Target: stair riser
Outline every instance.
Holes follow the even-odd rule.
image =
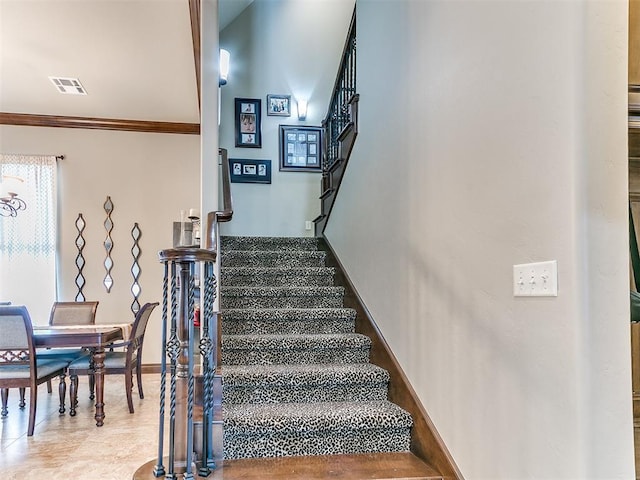
[[[369,360],[369,349],[351,349],[347,348],[339,349],[309,350],[269,350],[265,349],[253,350],[222,349],[222,361],[223,365],[268,365],[291,364],[336,364],[367,363]]]
[[[233,321],[223,320],[222,325],[222,335],[229,335],[272,334],[282,334],[286,335],[303,334],[353,333],[355,330],[355,321],[335,320],[270,321],[266,320],[262,321]]]
[[[262,276],[250,275],[226,275],[222,274],[222,284],[226,286],[240,286],[255,287],[259,286],[276,287],[293,287],[300,286],[304,287],[309,286],[333,286],[333,275],[308,275],[304,276],[300,275],[296,276],[280,275],[266,275]]]
[[[257,385],[250,387],[224,387],[223,394],[225,404],[262,403],[276,403],[295,402],[299,403],[324,402],[338,402],[351,401],[355,402],[381,400],[387,400],[387,384],[375,384],[326,385],[279,386]]]
[[[276,252],[260,252],[256,253],[250,252],[234,252],[232,251],[222,255],[222,265],[226,267],[265,267],[272,268],[279,267],[283,268],[304,267],[323,267],[325,262],[325,255],[323,252],[299,253],[291,254]]]
[[[221,243],[222,247],[222,251],[237,250],[250,251],[261,250],[265,251],[286,250],[298,251],[299,250],[305,250],[312,251],[317,250],[317,240],[313,238],[269,238],[269,239],[257,237],[239,237],[234,238],[230,237],[222,237]]]
[[[338,296],[333,297],[317,296],[271,296],[258,297],[254,296],[248,297],[243,296],[233,297],[223,295],[221,301],[222,309],[246,309],[269,308],[339,308],[343,306],[343,296]]]
[[[226,459],[312,455],[327,455],[384,452],[408,451],[410,446],[410,428],[393,430],[388,429],[376,430],[301,432],[268,433],[257,431],[252,435],[234,435],[233,431],[225,425],[224,436],[224,455]]]

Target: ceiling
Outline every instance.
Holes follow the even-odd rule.
[[[39,115],[49,115],[145,121],[199,123],[199,113],[189,0],[0,0],[0,112]],[[221,30],[241,13],[253,0],[219,0],[219,23]],[[79,79],[88,94],[84,96],[59,93],[48,76],[71,77]]]

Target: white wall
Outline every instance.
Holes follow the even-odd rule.
[[[220,33],[220,46],[231,52],[231,70],[228,84],[222,88],[220,137],[220,146],[228,149],[229,158],[270,159],[272,166],[272,185],[233,183],[232,190],[234,205],[233,221],[223,226],[223,233],[231,235],[255,235],[310,236],[314,232],[305,230],[305,221],[314,219],[320,214],[321,173],[279,172],[279,124],[319,126],[327,110],[355,0],[308,0],[303,2],[291,0],[255,0],[239,17]],[[234,136],[234,98],[256,98],[262,101],[262,148],[236,148]],[[266,116],[266,98],[267,94],[292,95],[292,117]],[[298,95],[308,98],[309,106],[306,121],[298,121],[295,99]]]
[[[141,230],[141,303],[162,301],[162,284],[163,268],[158,259],[158,251],[172,247],[172,222],[180,220],[180,209],[197,208],[200,203],[200,137],[196,135],[118,132],[76,129],[11,126],[0,126],[0,148],[3,153],[47,154],[64,154],[66,158],[58,163],[59,195],[59,301],[73,301],[77,292],[75,259],[77,254],[75,220],[81,212],[86,222],[84,233],[86,244],[83,253],[86,263],[83,273],[86,280],[84,293],[87,300],[99,300],[96,323],[116,323],[134,320],[130,307],[133,300],[130,290],[132,282],[131,268],[133,260],[131,252],[133,242],[130,232],[137,221]],[[110,293],[103,287],[106,232],[103,223],[106,217],[103,206],[108,195],[114,203],[112,237],[114,245],[112,253],[114,283]],[[157,307],[152,316],[145,343],[144,363],[159,363],[161,350],[161,308]]]
[[[466,479],[538,479],[634,478],[629,339],[626,106],[627,5],[624,1],[523,2],[493,1],[415,1],[359,0],[357,10],[360,132],[326,233]],[[554,259],[559,263],[559,296],[555,298],[513,298],[511,265]]]

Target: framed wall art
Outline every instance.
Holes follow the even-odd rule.
[[[235,128],[236,138],[235,147],[244,147],[261,148],[261,99],[235,98]]]
[[[267,97],[267,116],[291,116],[291,95],[276,95],[268,94]]]
[[[280,125],[280,171],[308,171],[321,172],[322,144],[322,127],[317,127]]]
[[[239,159],[229,158],[229,163],[231,182],[234,183],[254,183],[271,184],[271,160],[253,159]]]

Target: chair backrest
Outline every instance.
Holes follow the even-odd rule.
[[[16,365],[29,365],[35,370],[35,359],[32,336],[33,332],[31,320],[28,312],[26,306],[0,306],[0,365],[5,365],[9,364]]]
[[[51,311],[49,319],[49,325],[55,326],[66,325],[91,325],[95,324],[96,311],[99,303],[98,301],[91,301],[87,302],[54,302]]]
[[[129,341],[128,352],[129,356],[132,356],[135,351],[142,348],[145,333],[149,318],[154,308],[160,304],[156,302],[154,303],[146,303],[140,308],[136,315],[130,335]]]

